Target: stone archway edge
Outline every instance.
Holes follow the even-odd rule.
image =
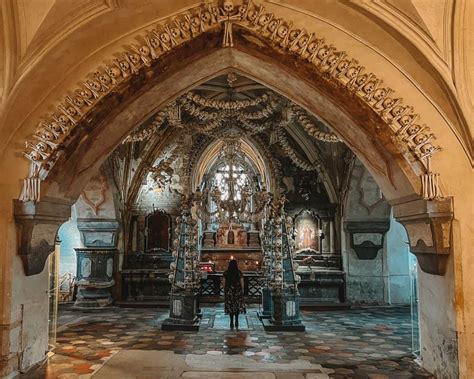
[[[26,142],[27,150],[24,154],[33,164],[32,174],[24,182],[21,201],[38,201],[39,197],[40,180],[45,180],[64,147],[72,130],[94,107],[97,102],[114,90],[116,86],[137,74],[141,68],[148,66],[174,48],[210,30],[224,26],[223,48],[233,48],[232,25],[234,24],[249,30],[270,42],[272,46],[287,53],[294,54],[304,61],[312,63],[323,78],[336,83],[343,89],[359,97],[377,113],[393,134],[399,145],[409,152],[425,167],[426,173],[422,175],[422,197],[429,199],[439,198],[440,194],[437,182],[439,176],[430,172],[430,160],[432,155],[442,149],[432,143],[435,138],[426,125],[417,123],[419,116],[412,106],[404,105],[402,98],[395,97],[392,88],[382,86],[382,80],[372,73],[366,72],[364,67],[356,60],[351,58],[343,51],[339,51],[321,37],[298,27],[293,27],[293,22],[281,18],[271,12],[266,12],[264,6],[247,1],[237,7],[227,10],[223,7],[204,5],[177,15],[170,21],[158,24],[155,29],[135,37],[136,44],[131,44],[125,50],[115,54],[110,64],[90,74],[82,82],[81,86],[64,97],[62,101],[53,107],[56,111],[39,123],[32,140]]]

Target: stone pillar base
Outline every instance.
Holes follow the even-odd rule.
[[[263,289],[262,287],[262,311],[257,313],[258,316],[260,320],[263,318],[270,319],[272,315],[272,300],[271,291],[268,287],[264,287]]]
[[[109,288],[100,288],[85,286],[78,285],[78,293],[74,304],[73,309],[82,310],[88,310],[101,309],[111,305],[113,301],[110,290]]]
[[[197,293],[170,293],[170,317],[162,322],[161,330],[174,330],[195,331],[199,331],[200,321],[197,302]]]
[[[262,323],[266,331],[305,331],[305,327],[300,319],[299,302],[299,295],[284,293],[282,294],[272,294],[272,315],[271,319],[261,319]]]

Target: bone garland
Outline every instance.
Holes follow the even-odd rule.
[[[277,178],[282,178],[282,171],[281,162],[273,156],[272,150],[269,146],[264,140],[262,136],[257,134],[251,137],[258,143],[258,146],[264,154],[265,157],[270,165],[272,173],[272,177]]]
[[[198,94],[191,92],[186,93],[186,98],[203,107],[213,108],[219,110],[239,110],[245,108],[254,107],[262,103],[266,103],[272,96],[272,94],[268,93],[254,99],[240,100],[221,100],[209,99]]]
[[[122,142],[122,144],[143,141],[151,135],[156,133],[166,119],[167,115],[166,111],[161,111],[157,113],[154,121],[153,121],[151,126],[147,128],[134,132],[125,138]]]
[[[283,128],[279,127],[277,130],[278,141],[285,153],[291,160],[295,165],[305,171],[312,171],[316,169],[316,167],[300,158],[295,152],[293,148],[290,145],[287,139]]]
[[[373,74],[365,72],[365,68],[357,61],[328,43],[321,37],[298,27],[293,27],[293,23],[266,11],[264,6],[249,1],[240,5],[236,10],[205,4],[179,14],[171,21],[158,24],[156,28],[136,36],[136,41],[123,51],[114,54],[113,63],[90,73],[79,88],[73,90],[57,105],[49,108],[57,110],[38,124],[37,133],[42,134],[49,130],[53,135],[54,145],[49,145],[42,141],[30,141],[26,143],[27,149],[24,156],[44,171],[43,180],[57,159],[57,155],[70,132],[93,108],[95,104],[122,82],[137,74],[142,67],[151,65],[163,54],[187,41],[224,23],[225,27],[223,46],[232,46],[232,23],[237,23],[242,27],[257,34],[278,49],[297,55],[301,59],[314,65],[324,79],[342,86],[360,98],[374,110],[390,128],[397,137],[426,168],[426,159],[442,149],[438,146],[433,145],[434,135],[425,133],[415,121],[418,116],[410,106],[403,105],[402,99],[395,96],[392,88],[382,87],[382,81]],[[419,130],[414,138],[408,133],[411,127]]]
[[[326,142],[341,142],[341,140],[333,133],[321,131],[320,129],[311,122],[309,118],[302,109],[296,106],[293,106],[292,109],[296,117],[296,119],[304,128],[309,135],[319,140]]]
[[[258,120],[266,118],[270,116],[278,109],[278,105],[274,102],[269,103],[264,105],[262,109],[254,111],[247,111],[240,109],[227,109],[216,111],[208,111],[204,110],[205,106],[201,106],[196,104],[192,102],[187,99],[183,99],[181,103],[185,111],[194,117],[198,118],[202,121],[207,121],[219,117],[223,117],[232,118],[238,116],[247,119]]]

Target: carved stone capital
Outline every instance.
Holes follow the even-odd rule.
[[[451,248],[451,241],[452,235],[451,230],[453,217],[453,208],[452,197],[436,200],[412,199],[402,199],[396,202],[392,202],[394,215],[397,221],[404,225],[409,238],[411,252],[416,255],[420,267],[424,272],[436,275],[444,275],[446,271],[447,263]]]
[[[54,251],[56,235],[60,226],[69,219],[71,212],[71,202],[59,199],[45,198],[39,202],[14,200],[14,214],[19,236],[19,253],[23,262],[25,273],[28,276],[37,274],[43,271],[48,255]]]
[[[379,250],[383,248],[384,238],[387,231],[389,230],[390,224],[389,220],[372,221],[366,220],[368,221],[347,221],[345,224],[345,229],[350,235],[350,244],[359,259],[364,260],[375,259]]]

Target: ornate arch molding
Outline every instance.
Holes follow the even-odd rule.
[[[94,128],[95,123],[105,119],[104,109],[95,112],[98,104],[120,104],[128,93],[135,94],[139,88],[146,88],[147,79],[168,68],[162,64],[162,60],[178,47],[185,49],[190,40],[200,39],[203,47],[223,29],[222,48],[231,48],[236,44],[242,50],[264,51],[273,50],[287,64],[295,69],[300,68],[316,84],[328,89],[327,97],[345,96],[354,106],[352,110],[370,118],[366,123],[371,124],[377,137],[394,148],[389,154],[404,156],[406,164],[416,175],[421,173],[422,201],[431,204],[438,204],[440,195],[437,182],[438,176],[430,171],[430,161],[433,154],[442,149],[433,144],[434,136],[426,125],[417,122],[419,117],[412,106],[404,104],[391,88],[382,86],[382,80],[372,73],[365,71],[364,66],[314,33],[296,25],[277,14],[266,11],[264,5],[257,5],[249,1],[235,8],[204,5],[178,15],[168,22],[160,23],[152,31],[136,36],[135,42],[113,56],[109,62],[88,75],[75,90],[71,91],[53,107],[56,111],[39,122],[32,140],[26,142],[27,148],[23,155],[32,162],[31,175],[25,179],[20,204],[40,201],[40,186],[67,148],[78,146],[78,139]],[[422,246],[421,251],[435,257],[438,253],[437,237],[425,243],[421,234],[422,245],[418,237],[411,247]],[[423,212],[422,222],[429,222],[435,214]],[[442,215],[452,217],[451,207],[445,207]],[[31,251],[23,242],[20,251]],[[21,225],[21,216],[16,219]],[[450,228],[443,227],[444,232]],[[448,250],[450,245],[448,236]]]

